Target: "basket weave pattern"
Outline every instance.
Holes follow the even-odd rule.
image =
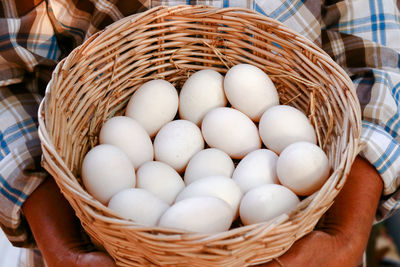
[[[219,9],[202,6],[178,6],[169,8],[159,7],[118,21],[89,39],[58,64],[54,72],[39,111],[40,135],[43,151],[43,165],[52,174],[63,193],[74,209],[88,234],[101,243],[120,266],[246,266],[265,262],[282,254],[298,239],[311,231],[323,214],[330,206],[344,183],[354,158],[358,152],[361,127],[360,108],[351,80],[339,66],[317,46],[278,22],[249,10],[235,8]],[[281,103],[291,105],[305,112],[315,127],[319,144],[327,154],[332,168],[332,174],[321,190],[303,201],[295,211],[281,216],[272,221],[253,225],[237,227],[225,232],[216,234],[193,234],[176,230],[142,226],[130,221],[121,219],[110,210],[90,196],[83,188],[80,177],[80,169],[83,158],[90,148],[98,143],[97,137],[101,127],[109,117],[123,113],[130,96],[142,83],[151,79],[162,78],[175,84],[178,89],[192,72],[206,68],[213,69],[223,74],[232,66],[239,63],[251,63],[268,73],[278,89]]]

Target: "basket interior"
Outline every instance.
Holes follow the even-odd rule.
[[[138,18],[136,22],[126,21],[120,23],[85,44],[65,61],[63,70],[67,67],[64,78],[55,80],[53,85],[64,89],[57,92],[57,121],[50,123],[58,128],[61,120],[67,134],[57,133],[57,129],[53,128],[53,140],[60,154],[73,174],[79,177],[81,164],[84,156],[90,148],[98,143],[97,137],[102,126],[107,119],[115,115],[122,115],[130,96],[143,83],[151,79],[164,79],[173,83],[178,90],[186,79],[195,71],[208,68],[213,69],[223,74],[232,66],[239,63],[247,63],[255,65],[265,71],[276,85],[281,103],[291,105],[303,111],[310,119],[316,130],[319,145],[324,149],[328,156],[333,170],[339,163],[333,156],[340,147],[341,143],[336,141],[343,131],[345,121],[343,117],[347,107],[342,104],[343,95],[339,93],[347,89],[345,83],[332,74],[333,70],[308,49],[309,44],[302,44],[293,33],[282,30],[277,22],[253,19],[249,21],[253,15],[238,17],[214,13],[205,20],[205,13],[201,12],[188,15],[183,8],[180,14]]]

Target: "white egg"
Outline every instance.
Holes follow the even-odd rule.
[[[192,157],[189,162],[186,168],[184,176],[184,180],[186,185],[187,185],[200,178],[211,176],[222,176],[231,177],[235,167],[233,162],[229,155],[222,151],[218,149],[213,148],[209,148],[199,152]]]
[[[203,118],[207,112],[214,108],[226,106],[227,102],[223,87],[223,76],[214,70],[206,69],[197,72],[190,76],[184,84],[180,92],[179,99],[179,113],[181,118],[191,121],[199,126]]]
[[[195,123],[185,120],[176,120],[166,124],[166,125],[162,127],[156,136],[154,142],[154,147],[155,157],[157,161],[161,161],[169,165],[179,172],[183,172],[192,156],[204,148],[204,141],[200,130]]]
[[[202,132],[205,140],[210,147],[217,148],[227,153],[231,157],[235,159],[240,159],[250,152],[261,148],[261,142],[257,127],[246,115],[239,111],[231,108],[221,107],[220,108],[216,108],[207,113],[202,122]]]
[[[247,155],[240,161],[235,170],[233,174],[232,178],[239,186],[244,193],[255,187],[265,184],[270,184],[277,183],[278,181],[276,173],[276,165],[278,157],[275,153],[270,150],[266,149],[260,149],[252,152]]]
[[[99,145],[91,149],[86,155],[83,161],[82,168],[82,177],[86,190],[96,199],[105,205],[109,201],[112,196],[123,189],[135,187],[136,180],[134,168],[126,154],[120,148],[107,144]]]
[[[316,136],[313,127],[307,117],[299,110],[293,107],[285,105],[280,105],[268,109],[262,116],[259,125],[259,130],[261,138],[265,146],[277,153],[280,154],[285,147],[295,142],[301,141],[305,141],[316,144]]]
[[[161,127],[170,121],[172,121],[177,113],[179,102],[178,94],[175,88],[172,84],[164,80],[158,79],[149,81],[140,86],[132,96],[128,103],[126,111],[126,116],[133,118],[142,125],[149,135],[151,137],[155,136]]]
[[[279,104],[279,99],[277,91],[273,83],[265,72],[255,66],[248,64],[238,64],[233,67],[226,73],[224,81],[224,89],[227,98],[233,107],[239,110],[248,116],[254,121],[258,122],[262,114],[269,108]]]
[[[282,185],[287,187],[297,194],[303,196],[309,195],[317,191],[325,182],[329,175],[330,168],[328,158],[322,149],[317,145],[307,142],[297,142],[290,145],[281,152],[277,164],[277,172],[278,178]]]
[[[173,168],[166,164],[162,162],[155,161],[151,161],[143,164],[137,171],[137,187],[142,188],[152,193],[159,198],[168,204],[172,204],[178,194],[185,186],[185,185],[181,177]]]
[[[201,178],[193,182],[180,192],[176,198],[176,202],[192,197],[207,196],[217,197],[225,201],[231,205],[234,214],[238,214],[238,210],[240,201],[242,197],[242,192],[238,185],[234,182],[231,178],[222,176],[210,176],[208,177]]]
[[[254,224],[270,220],[282,214],[287,213],[295,209],[299,202],[300,202],[297,196],[287,188],[283,186],[275,184],[267,184],[254,188],[247,192],[242,199],[240,206],[240,218],[244,225]]]
[[[136,169],[145,162],[153,160],[153,148],[151,140],[144,128],[137,122],[133,119],[123,116],[117,116],[108,120],[103,126],[100,132],[100,144],[111,144],[116,146],[123,150],[131,161],[135,169]]]
[[[188,198],[176,203],[165,212],[160,219],[159,226],[169,228],[178,229],[191,232],[204,233],[212,233],[226,231],[231,227],[233,213],[229,204],[219,198],[211,197],[195,197],[193,198]]]
[[[151,193],[143,189],[137,188],[132,188],[130,189],[126,189],[119,192],[111,198],[108,207],[121,217],[125,219],[129,219],[146,226],[157,226],[159,219],[170,206],[155,196]]]

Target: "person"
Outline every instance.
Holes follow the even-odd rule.
[[[157,5],[204,4],[220,7],[235,6],[250,8],[280,21],[322,47],[352,78],[361,104],[363,120],[362,127],[362,150],[355,160],[345,185],[332,206],[318,224],[315,230],[295,243],[288,252],[274,261],[261,265],[266,267],[289,266],[342,266],[355,266],[360,262],[373,222],[385,219],[399,208],[400,158],[400,147],[397,141],[400,133],[399,103],[400,87],[400,21],[399,2],[394,0],[349,1],[327,0],[271,0],[196,0],[141,0],[137,1],[123,0],[74,1],[70,0],[2,0],[0,6],[0,225],[13,245],[29,248],[19,262],[21,266],[59,266],[116,266],[107,253],[95,250],[89,239],[83,232],[78,219],[53,180],[40,166],[41,152],[37,131],[37,109],[56,63],[90,36],[115,21]]]

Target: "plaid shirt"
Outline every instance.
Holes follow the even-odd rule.
[[[400,104],[400,2],[393,0],[340,1],[336,0],[191,0],[84,0],[76,1],[68,0],[26,1],[2,0],[0,6],[0,225],[15,246],[30,246],[34,241],[21,212],[21,206],[29,195],[44,179],[45,173],[40,167],[40,149],[37,132],[37,109],[45,87],[57,62],[92,34],[124,16],[139,12],[156,5],[202,4],[220,7],[237,6],[249,8],[278,20],[305,36],[324,49],[350,76],[354,82],[361,105],[363,114],[362,155],[376,167],[384,182],[384,191],[376,219],[381,220],[399,208],[400,198],[399,186],[400,182]],[[28,266],[32,266],[36,257],[30,256],[25,261]]]

